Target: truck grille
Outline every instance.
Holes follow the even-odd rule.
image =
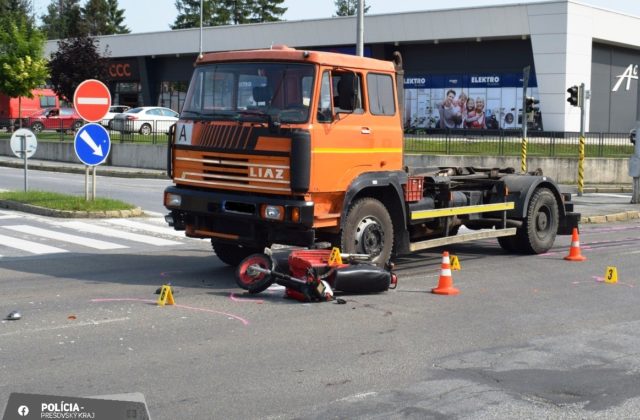
[[[290,193],[290,166],[289,157],[279,156],[237,155],[231,155],[219,153],[206,153],[193,151],[181,150],[176,152],[174,174],[176,183],[187,184],[223,189],[240,190],[278,194]]]

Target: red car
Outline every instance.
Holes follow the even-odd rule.
[[[82,117],[72,108],[47,108],[34,114],[23,120],[23,127],[29,128],[35,133],[39,133],[43,130],[54,130],[58,131],[77,130],[84,124]]]

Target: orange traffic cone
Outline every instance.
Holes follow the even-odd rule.
[[[449,295],[454,295],[459,293],[459,290],[453,287],[453,281],[451,273],[449,254],[447,251],[444,251],[442,256],[441,271],[438,287],[433,289],[432,288],[432,293],[438,294]]]
[[[587,258],[581,255],[579,238],[578,233],[578,229],[574,227],[572,231],[572,239],[570,249],[568,255],[564,257],[565,260],[578,262],[579,261],[585,261]]]

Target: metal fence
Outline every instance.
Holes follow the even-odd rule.
[[[522,132],[518,130],[452,130],[431,129],[405,133],[405,152],[410,153],[456,155],[520,156],[522,149]],[[535,131],[528,133],[527,144],[527,155],[545,157],[577,157],[579,153],[580,137],[579,132],[549,132]],[[619,157],[630,156],[634,150],[629,138],[629,133],[585,133],[585,157]]]
[[[137,120],[135,121],[126,121],[116,130],[111,125],[103,124],[109,133],[110,137],[112,143],[121,143],[164,144],[168,142],[168,134],[169,128],[175,123],[171,121]],[[86,123],[82,121],[65,120],[43,121],[27,118],[23,118],[22,127],[32,130],[36,134],[38,141],[74,141],[77,130]],[[13,131],[19,128],[20,125],[18,120],[0,119],[0,139],[10,138]]]
[[[407,153],[457,155],[521,156],[522,147],[522,133],[518,130],[466,130],[418,129],[406,131],[404,148]],[[579,132],[550,132],[534,131],[528,133],[527,146],[528,156],[551,157],[577,157],[579,153]],[[134,122],[127,121],[120,130],[108,129],[113,143],[167,144],[168,138],[167,131],[174,122],[138,120]],[[623,157],[633,155],[634,149],[627,133],[585,133],[585,157]],[[38,141],[73,141],[76,133],[72,125],[60,122],[59,125],[46,127],[37,134]],[[0,120],[0,129],[4,128],[7,131],[0,131],[0,139],[10,137],[15,125],[7,120]],[[26,121],[25,128],[31,128],[30,122]]]

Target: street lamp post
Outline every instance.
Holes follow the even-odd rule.
[[[358,0],[357,9],[357,36],[356,55],[360,56],[364,55],[363,51],[363,47],[364,41],[363,42],[364,34],[364,0]]]
[[[203,53],[203,0],[200,0],[200,33],[199,38],[200,36],[199,43],[199,53],[198,58],[202,59]]]

